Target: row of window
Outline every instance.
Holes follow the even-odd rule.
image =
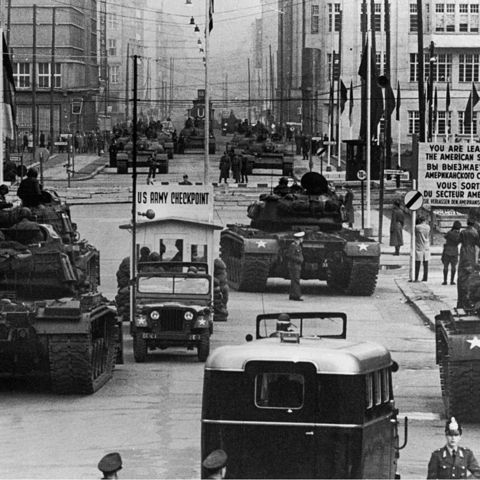
[[[13,66],[13,74],[16,88],[31,88],[32,65],[29,63],[15,63]],[[37,63],[37,88],[51,88],[51,63]],[[62,76],[62,69],[60,63],[54,63],[54,88],[61,88],[62,84],[61,80]],[[119,66],[109,66],[109,76],[110,84],[119,84]]]
[[[458,135],[477,135],[478,130],[477,123],[477,112],[473,112],[473,117],[471,124],[467,125],[464,124],[464,119],[465,111],[457,111],[457,129]],[[436,130],[438,135],[442,135],[451,134],[452,130],[452,112],[438,111],[437,113]],[[420,131],[420,115],[418,111],[408,111],[408,134],[418,134]]]
[[[436,3],[432,27],[437,32],[446,32],[479,33],[479,4],[473,3],[464,3],[460,4],[452,3]],[[341,3],[328,3],[328,32],[339,32],[341,28]],[[374,4],[374,15],[373,19],[375,26],[375,32],[386,31],[386,18],[384,12],[383,2]],[[318,34],[320,31],[320,14],[319,5],[311,5],[311,34]],[[410,32],[417,32],[418,28],[417,7],[417,3],[410,3]],[[364,4],[362,2],[359,25],[362,31],[367,31],[366,22],[367,16],[363,14],[363,8]],[[425,14],[430,15],[430,4],[425,5]],[[426,22],[425,29],[428,33],[430,29],[429,22]],[[367,7],[370,13],[370,4]]]

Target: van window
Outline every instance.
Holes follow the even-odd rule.
[[[366,390],[365,388],[366,396],[366,408],[372,408],[373,404],[373,374],[369,372],[366,376]]]
[[[382,393],[383,401],[387,403],[390,399],[390,395],[389,374],[389,370],[387,369],[382,369],[381,373],[382,377]]]
[[[374,374],[374,389],[375,405],[380,405],[382,402],[382,392],[381,375],[381,371],[375,371]]]
[[[303,376],[299,374],[273,373],[261,373],[256,376],[255,383],[255,405],[260,408],[277,408],[298,409],[302,408],[304,401],[305,382]]]

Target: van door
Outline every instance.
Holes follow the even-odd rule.
[[[252,400],[246,411],[244,434],[244,447],[241,477],[246,478],[313,478],[315,470],[315,449],[314,427],[316,366],[305,362],[272,362],[252,361],[247,364],[245,371]]]

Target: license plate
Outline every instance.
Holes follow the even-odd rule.
[[[142,337],[148,339],[152,339],[157,338],[157,335],[153,333],[144,333],[143,332]]]
[[[200,340],[201,336],[197,334],[191,334],[193,335],[189,335],[188,338],[189,340],[193,340],[196,341]]]

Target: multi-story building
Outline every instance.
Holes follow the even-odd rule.
[[[10,7],[9,46],[13,55],[14,78],[17,90],[17,121],[20,136],[27,132],[33,131],[37,140],[42,130],[48,139],[48,134],[53,133],[54,141],[58,138],[59,133],[78,130],[89,130],[97,128],[96,105],[96,98],[99,86],[97,51],[97,0],[90,0],[79,6],[77,2],[67,0],[60,6],[55,6],[45,0],[38,0],[35,5],[26,0],[13,0]]]
[[[394,0],[389,1],[390,18],[390,72],[387,72],[387,21],[384,1],[377,1],[372,4],[369,0],[346,0],[334,2],[319,0],[279,0],[275,7],[280,11],[278,36],[277,97],[280,122],[298,121],[300,113],[305,130],[309,133],[327,133],[329,122],[337,123],[336,112],[329,118],[330,83],[334,66],[347,89],[353,86],[353,126],[349,120],[349,101],[340,120],[339,134],[341,139],[358,138],[361,117],[360,106],[361,79],[358,74],[366,32],[366,24],[362,12],[365,8],[375,27],[375,51],[378,74],[387,74],[396,97],[399,84],[401,95],[400,121],[392,115],[392,135],[395,150],[398,137],[404,149],[410,145],[412,135],[420,131],[418,72],[418,22],[416,1]],[[424,82],[432,69],[433,92],[437,92],[437,113],[436,134],[437,142],[455,136],[463,137],[478,136],[477,112],[474,112],[472,126],[464,125],[464,113],[473,82],[480,82],[480,53],[479,4],[478,0],[443,1],[427,0],[422,2]],[[338,104],[338,82],[334,82],[334,105]],[[447,108],[447,85],[451,102]]]

